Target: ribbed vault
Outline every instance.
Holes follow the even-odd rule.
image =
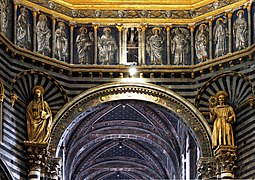
[[[174,92],[150,84],[132,83],[111,83],[94,88],[81,94],[75,98],[59,111],[55,117],[49,148],[52,155],[62,158],[62,171],[66,179],[170,179],[181,178],[185,176],[189,178],[196,178],[196,165],[198,157],[206,157],[211,156],[210,137],[211,132],[207,123],[196,109],[187,101]],[[184,174],[185,169],[190,169],[188,175]]]
[[[191,136],[188,127],[173,113],[150,103],[139,101],[130,100],[128,101],[117,101],[106,103],[97,107],[97,110],[90,114],[77,120],[76,124],[70,128],[63,143],[65,147],[66,160],[65,165],[65,174],[69,176],[69,179],[161,179],[170,179],[174,177],[181,178],[181,156],[183,149],[183,144],[184,134]],[[195,139],[190,140],[195,144]],[[195,161],[192,165],[196,166]]]

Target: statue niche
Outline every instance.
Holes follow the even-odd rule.
[[[147,41],[146,48],[148,55],[149,53],[150,60],[150,64],[159,65],[161,65],[163,61],[163,53],[162,55],[163,47],[164,37],[162,35],[161,30],[162,32],[161,28],[154,27],[151,31],[152,33],[147,37]]]
[[[32,93],[34,96],[34,98],[29,104],[26,111],[27,125],[28,136],[29,142],[43,143],[47,143],[49,139],[52,126],[52,113],[50,108],[47,102],[43,100],[44,88],[41,86],[35,86],[32,91]]]
[[[210,118],[214,123],[213,127],[212,140],[212,148],[215,149],[219,146],[223,145],[224,146],[234,146],[234,137],[233,132],[232,125],[236,120],[236,115],[233,108],[229,105],[225,104],[225,100],[228,95],[225,91],[218,91],[215,96],[210,97],[209,102]]]
[[[189,46],[189,39],[190,37],[189,32],[187,29],[181,28],[176,28],[171,32],[173,32],[171,44],[171,51],[173,55],[174,59],[173,65],[186,65],[188,64],[188,60]]]

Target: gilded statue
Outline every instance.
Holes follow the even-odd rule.
[[[235,49],[238,50],[244,49],[246,45],[248,32],[247,29],[247,23],[244,17],[244,12],[245,11],[241,10],[237,12],[237,18],[235,22],[234,21],[233,29],[233,33],[235,44]]]
[[[152,31],[152,35],[147,37],[147,47],[146,49],[149,55],[151,60],[151,64],[162,64],[162,54],[164,38],[161,35],[161,29],[159,28],[153,28]]]
[[[234,146],[234,137],[233,132],[232,125],[236,120],[236,115],[233,108],[229,105],[225,104],[225,100],[228,95],[225,91],[218,91],[215,96],[212,96],[209,100],[210,119],[214,122],[212,136],[212,148],[215,149],[219,146],[221,145],[230,146]]]
[[[32,89],[32,93],[34,96],[34,98],[29,104],[26,111],[27,124],[28,138],[30,142],[42,143],[46,143],[49,139],[52,126],[52,113],[50,108],[47,102],[43,100],[44,88],[41,86],[36,86]]]

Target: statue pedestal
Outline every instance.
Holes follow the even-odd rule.
[[[238,147],[234,146],[227,146],[219,145],[214,151],[215,160],[216,164],[216,170],[217,178],[226,179],[233,179],[234,177],[234,168],[236,168],[235,164],[236,158],[237,160],[236,149]]]
[[[47,149],[47,143],[37,143],[28,141],[24,141],[24,142],[26,149],[27,157],[29,168],[29,172],[28,176],[30,180],[40,180],[41,175],[43,170],[46,169],[47,163],[47,162],[49,155]]]
[[[51,158],[47,149],[48,144],[46,143],[39,143],[27,141],[24,141],[25,146],[26,148],[27,158],[29,166],[29,175],[28,173],[29,180],[40,180],[40,178],[47,179],[56,180],[60,179],[60,158]]]

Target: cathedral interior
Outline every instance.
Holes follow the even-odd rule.
[[[127,179],[255,179],[255,99],[254,92],[255,70],[255,4],[254,0],[94,0],[0,0],[0,176],[0,180],[46,180]]]

